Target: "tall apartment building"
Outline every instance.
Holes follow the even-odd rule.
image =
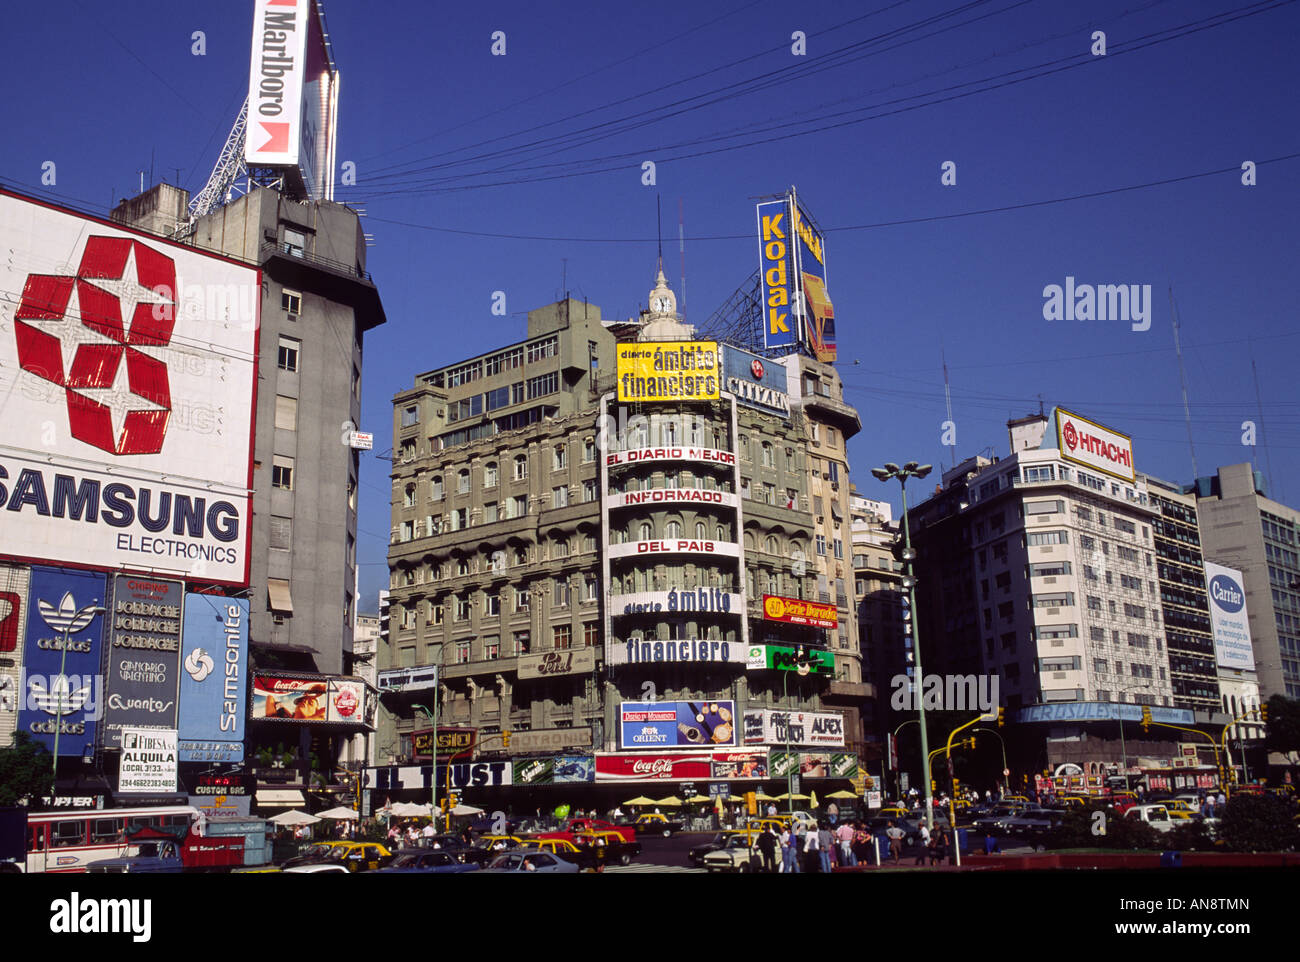
[[[862,662],[862,678],[876,697],[864,705],[865,725],[871,741],[878,741],[889,717],[887,712],[892,677],[904,672],[904,620],[906,595],[901,583],[905,565],[895,557],[895,549],[901,537],[899,525],[891,520],[892,509],[888,502],[871,500],[857,493],[856,486],[850,486],[850,514],[855,604]]]
[[[1201,539],[1207,559],[1242,571],[1260,697],[1265,701],[1274,694],[1300,698],[1300,542],[1300,512],[1268,498],[1262,476],[1245,463],[1220,467],[1215,475],[1196,480],[1195,491]],[[1223,709],[1229,711],[1243,703],[1234,691]]]
[[[913,509],[912,538],[917,549],[919,632],[927,672],[964,673],[973,669],[997,676],[1003,705],[1030,739],[1020,770],[1038,771],[1046,766],[1078,766],[1079,776],[1100,779],[1129,761],[1129,769],[1170,769],[1174,750],[1167,737],[1139,735],[1140,706],[1151,706],[1156,720],[1191,724],[1193,713],[1174,709],[1153,527],[1159,517],[1143,478],[1126,479],[1081,466],[1077,450],[1068,458],[1048,434],[1049,418],[1040,414],[1008,422],[1011,455],[1000,459],[971,459],[944,475],[943,490]],[[1111,446],[1117,465],[1131,464],[1132,455]]]
[[[474,729],[476,759],[495,768],[488,786],[504,791],[496,800],[516,804],[550,781],[595,781],[594,785],[565,784],[566,791],[597,792],[601,781],[673,779],[674,763],[711,778],[711,759],[662,751],[644,759],[626,733],[624,704],[734,704],[732,756],[718,764],[756,779],[768,770],[765,718],[744,713],[786,706],[816,715],[844,733],[819,742],[846,747],[862,742],[857,712],[826,710],[861,687],[859,657],[846,634],[766,616],[763,595],[817,604],[820,591],[830,597],[833,569],[819,563],[808,433],[783,363],[714,347],[708,363],[723,382],[718,400],[618,401],[615,355],[620,344],[645,343],[649,352],[699,355],[661,273],[649,299],[654,309],[631,321],[604,321],[597,306],[569,300],[530,312],[525,341],[419,375],[416,386],[394,398],[393,530],[390,550],[391,632],[379,648],[380,686],[386,693],[378,738],[378,783],[398,790],[420,782],[409,765],[429,757],[427,732],[433,725],[432,671],[438,670],[438,729]],[[788,670],[801,644],[816,667],[807,678]],[[742,730],[748,720],[759,729],[752,749]],[[847,466],[831,483],[847,485]]]
[[[331,673],[349,671],[356,600],[356,539],[359,451],[348,446],[345,425],[359,425],[364,334],[386,321],[377,288],[365,268],[366,249],[358,213],[335,202],[296,202],[272,190],[256,189],[199,219],[185,242],[260,266],[262,274],[253,484],[252,557],[250,585],[252,667]],[[185,218],[188,192],[163,184],[116,207],[112,220],[158,233],[171,233]]]

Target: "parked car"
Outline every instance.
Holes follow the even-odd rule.
[[[282,873],[297,874],[350,874],[346,867],[335,862],[326,861],[294,866],[283,868]]]
[[[725,842],[721,848],[706,854],[703,859],[703,864],[708,872],[758,872],[762,865],[762,856],[756,844],[756,837],[752,839],[746,837],[746,833],[733,833]]]
[[[399,850],[392,861],[386,866],[376,870],[376,874],[414,874],[419,873],[456,874],[477,871],[479,867],[475,862],[463,862],[447,851],[418,848]]]
[[[552,873],[571,874],[579,872],[579,866],[547,852],[517,850],[498,856],[481,871],[485,874],[526,873]]]
[[[464,862],[472,862],[480,867],[485,865],[504,852],[518,848],[528,840],[512,835],[485,835],[476,839],[472,847],[460,855]]]
[[[1047,810],[1037,811],[1022,811],[1007,818],[1001,824],[1001,830],[1013,836],[1024,837],[1039,837],[1060,826],[1064,817],[1063,812]]]
[[[537,834],[539,838],[564,838],[570,841],[575,841],[575,834],[591,831],[614,832],[626,843],[636,843],[636,829],[628,825],[619,826],[604,820],[585,817],[576,817],[567,820],[561,829]]]

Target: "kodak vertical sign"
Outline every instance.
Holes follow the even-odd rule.
[[[306,72],[306,56],[311,0],[256,0],[254,18],[250,72],[245,160],[249,165],[268,166],[297,166],[299,162],[303,86]]]
[[[764,344],[767,349],[795,345],[801,340],[796,318],[791,313],[792,292],[794,288],[792,241],[792,228],[788,199],[761,203],[756,206],[760,244],[760,280],[764,326]]]

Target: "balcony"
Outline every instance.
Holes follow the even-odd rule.
[[[858,411],[843,402],[824,395],[815,394],[802,397],[804,410],[817,419],[831,424],[843,432],[846,440],[861,431],[861,423]]]

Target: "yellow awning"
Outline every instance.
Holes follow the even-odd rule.
[[[293,611],[289,582],[283,579],[268,579],[268,586],[269,600],[271,610],[292,615]]]

